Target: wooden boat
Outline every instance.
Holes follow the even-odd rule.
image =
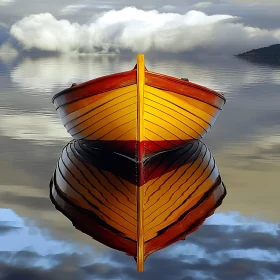
[[[91,80],[71,87],[60,92],[53,97],[53,102],[61,118],[63,124],[74,139],[82,139],[95,141],[95,146],[115,150],[127,155],[141,160],[143,156],[168,149],[172,149],[193,139],[200,139],[211,127],[225,102],[225,96],[207,88],[188,81],[187,79],[180,79],[149,71],[144,67],[144,54],[138,54],[136,66],[130,71],[114,74]]]
[[[192,140],[185,145],[174,150],[159,153],[149,157],[141,162],[120,154],[96,148],[92,141],[72,140],[63,150],[50,183],[50,197],[56,208],[69,218],[77,229],[91,236],[96,240],[112,248],[123,251],[135,258],[138,271],[144,271],[144,261],[150,254],[184,238],[198,228],[206,218],[213,214],[214,210],[221,204],[226,194],[226,190],[223,184],[213,157],[207,147],[201,142],[197,140]]]

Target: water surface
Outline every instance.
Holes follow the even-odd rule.
[[[108,279],[202,279],[279,279],[280,272],[279,211],[280,123],[280,67],[276,65],[251,63],[234,57],[180,57],[164,58],[150,55],[146,57],[146,65],[149,70],[174,76],[187,78],[191,81],[223,93],[228,100],[215,124],[203,140],[213,153],[228,194],[222,205],[216,212],[201,228],[186,239],[149,257],[145,263],[145,274],[137,274],[134,260],[124,254],[105,247],[75,229],[69,221],[53,207],[49,199],[49,189],[48,184],[63,146],[71,139],[61,123],[51,102],[52,95],[74,83],[78,83],[104,75],[132,69],[135,64],[135,56],[69,56],[30,58],[26,57],[0,61],[0,143],[1,147],[0,168],[0,279],[24,279],[23,275],[28,279]]]

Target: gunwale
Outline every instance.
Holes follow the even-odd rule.
[[[116,73],[96,78],[63,90],[53,96],[52,101],[57,109],[60,107],[75,101],[116,89],[127,86],[132,85],[137,83],[137,70],[134,66],[133,70]],[[157,88],[193,98],[209,104],[219,109],[226,103],[226,99],[223,94],[220,93],[208,88],[189,81],[182,80],[182,79],[159,73],[150,71],[145,68],[145,85],[151,86]],[[219,97],[221,100],[220,104],[212,104],[211,101],[215,101],[215,97]],[[63,100],[58,100],[58,98],[63,96]],[[90,86],[90,90],[85,88]],[[191,92],[193,90],[196,92]]]
[[[56,94],[52,98],[52,102],[55,106],[56,109],[67,104],[95,95],[123,87],[131,85],[136,84],[136,77],[137,73],[135,69],[124,72],[117,73],[101,77],[87,81],[69,88],[63,90]],[[92,87],[90,91],[83,89],[86,87]],[[57,99],[63,97],[61,101]]]

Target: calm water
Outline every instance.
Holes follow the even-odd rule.
[[[225,94],[227,102],[213,127],[204,139],[214,156],[224,183],[227,187],[228,194],[222,205],[216,212],[199,230],[180,242],[150,256],[145,263],[145,273],[137,274],[134,260],[123,253],[109,249],[76,230],[72,225],[61,213],[57,212],[49,200],[49,181],[62,148],[71,139],[61,123],[51,102],[52,95],[69,86],[74,82],[79,83],[99,76],[131,69],[135,64],[135,57],[102,56],[90,57],[70,57],[19,58],[0,60],[0,203],[0,279],[170,279],[174,280],[201,279],[280,279],[280,234],[279,230],[280,162],[280,67],[267,64],[255,64],[235,58],[223,57],[169,58],[146,56],[146,65],[149,70],[179,77],[187,77],[191,81],[211,88]]]

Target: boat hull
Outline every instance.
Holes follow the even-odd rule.
[[[148,71],[144,66],[143,58],[141,63],[140,57],[135,68],[130,71],[111,75],[92,80],[82,84],[74,86],[61,92],[54,96],[53,102],[61,118],[63,125],[75,140],[94,140],[97,147],[115,150],[132,157],[139,158],[164,150],[173,149],[194,139],[199,139],[208,132],[216,119],[225,102],[224,96],[212,90],[187,81]]]

